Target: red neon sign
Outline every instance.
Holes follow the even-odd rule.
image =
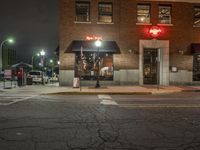
[[[159,36],[162,31],[158,26],[154,26],[150,28],[149,33],[151,36],[155,38]]]
[[[86,40],[102,40],[102,37],[100,36],[86,36]]]

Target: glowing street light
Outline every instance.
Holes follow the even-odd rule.
[[[40,51],[40,55],[43,56],[46,54],[44,50],[43,49]]]
[[[0,47],[0,75],[2,72],[3,66],[3,62],[2,64],[3,61],[2,62],[3,59],[2,50],[3,52],[3,44],[8,43],[13,44],[14,42],[15,41],[11,38],[9,38],[1,42]]]
[[[53,61],[54,60],[50,59],[50,63],[53,63]]]

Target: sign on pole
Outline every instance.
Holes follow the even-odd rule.
[[[4,70],[4,79],[12,79],[12,71],[13,70],[8,69]]]

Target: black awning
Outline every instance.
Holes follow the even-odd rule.
[[[75,40],[71,42],[71,43],[65,52],[65,53],[80,52],[82,46],[83,49],[83,52],[95,52],[97,51],[97,47],[95,45],[95,41],[79,41]],[[102,44],[100,48],[99,46],[99,52],[114,53],[120,53],[120,50],[116,42],[114,41],[102,41]]]
[[[192,43],[191,46],[191,51],[192,55],[194,53],[200,53],[200,43]]]

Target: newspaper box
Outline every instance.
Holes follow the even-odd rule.
[[[73,88],[79,88],[80,84],[80,79],[77,77],[73,79]]]

